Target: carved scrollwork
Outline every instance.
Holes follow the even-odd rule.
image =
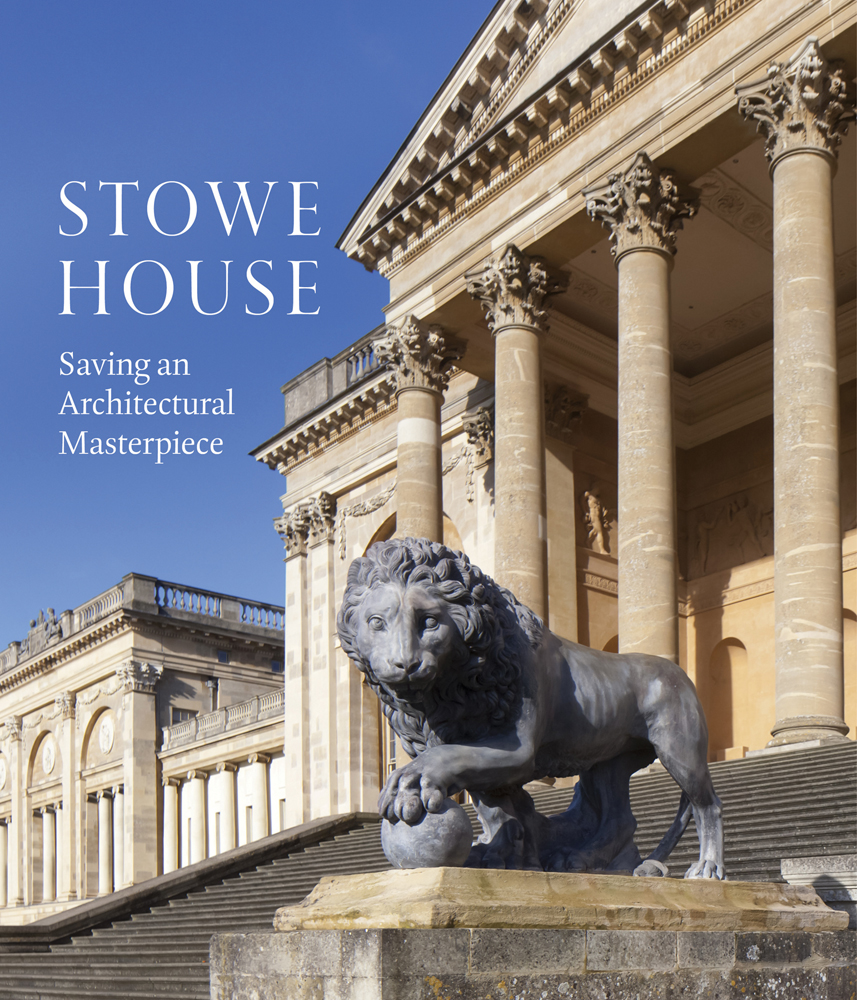
[[[381,364],[385,365],[396,375],[398,391],[409,388],[422,388],[442,392],[447,386],[454,361],[460,359],[461,353],[447,343],[439,326],[424,326],[414,315],[407,315],[398,327],[388,326],[385,335],[373,344],[375,356]]]
[[[610,232],[611,252],[616,259],[632,249],[651,249],[674,255],[677,231],[682,227],[683,220],[696,214],[698,203],[696,191],[682,189],[672,172],[658,168],[646,153],[640,151],[627,171],[609,174],[606,184],[591,188],[584,192],[587,213],[592,218],[600,221]]]
[[[566,284],[566,278],[549,271],[542,260],[525,253],[510,243],[499,258],[489,260],[483,267],[465,276],[469,294],[480,302],[485,312],[489,328],[493,333],[503,327],[513,325],[531,326],[543,331],[547,330],[547,313],[543,306],[545,298],[562,290]]]
[[[766,138],[765,154],[772,167],[779,157],[796,150],[813,149],[835,157],[848,122],[854,119],[853,101],[847,95],[847,83],[842,66],[828,62],[821,50],[817,38],[810,36],[787,64],[772,62],[764,79],[736,88],[740,111],[746,118],[755,120],[758,129]]]
[[[329,540],[333,537],[337,506],[336,498],[330,493],[322,491],[318,495],[298,504],[292,509],[274,521],[275,528],[283,539],[288,557],[295,555],[305,555],[308,543]]]

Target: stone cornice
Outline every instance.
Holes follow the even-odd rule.
[[[358,237],[352,228],[338,244],[353,258],[387,277],[463,218],[477,210],[516,179],[565,144],[622,100],[755,0],[720,0],[708,6],[703,0],[676,2],[659,0],[634,14],[611,38],[568,66],[561,74],[507,114],[420,185],[396,202],[394,193],[387,194],[390,205],[385,214]]]
[[[382,372],[375,379],[362,384],[358,391],[336,401],[320,413],[284,432],[255,453],[257,461],[262,461],[270,468],[285,475],[299,465],[335,444],[346,439],[396,409],[396,389],[394,377],[389,372]]]
[[[848,123],[854,119],[853,101],[847,94],[845,71],[842,67],[829,64],[821,50],[817,38],[811,37],[806,40],[799,51],[785,64],[774,62],[770,65],[766,78],[736,88],[741,113],[748,119],[755,120],[757,128],[766,138],[765,154],[772,168],[780,157],[794,152],[808,150],[834,158]]]

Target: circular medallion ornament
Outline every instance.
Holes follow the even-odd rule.
[[[112,718],[107,715],[101,722],[99,733],[99,746],[102,753],[106,755],[111,751],[114,741],[114,728]]]
[[[52,739],[48,738],[43,745],[42,756],[42,767],[45,774],[50,774],[54,769],[56,758],[55,747]]]
[[[7,765],[6,760],[4,756],[0,755],[0,789],[3,789],[5,787],[7,776]]]

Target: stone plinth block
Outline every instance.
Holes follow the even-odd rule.
[[[324,878],[300,905],[278,909],[273,926],[279,931],[379,928],[583,928],[588,930],[833,931],[847,927],[848,915],[828,909],[811,887],[758,883],[457,868],[403,870]]]
[[[509,1000],[606,1000],[664,1000],[681,997],[687,1000],[844,1000],[854,995],[855,936],[849,931],[806,933],[755,933],[597,930],[465,929],[387,929],[302,931],[214,935],[211,945],[211,1000]]]

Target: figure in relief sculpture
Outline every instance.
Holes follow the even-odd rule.
[[[707,726],[693,685],[678,666],[661,658],[640,654],[611,654],[568,642],[552,634],[537,616],[458,553],[422,538],[378,542],[352,563],[337,626],[343,647],[382,702],[384,713],[412,760],[391,774],[381,794],[378,811],[397,828],[386,838],[418,844],[423,822],[442,839],[447,835],[437,816],[450,813],[449,797],[466,788],[473,800],[484,832],[468,856],[457,837],[444,862],[432,843],[432,864],[466,864],[471,866],[576,871],[632,871],[641,875],[666,874],[664,863],[694,814],[701,854],[685,877],[724,878],[721,807],[707,767]],[[629,777],[658,757],[683,791],[675,820],[654,852],[644,862],[634,842],[636,823],[630,808]],[[549,818],[538,814],[523,784],[544,776],[562,777],[580,775],[572,802],[565,814]],[[420,851],[403,852],[419,861]]]

